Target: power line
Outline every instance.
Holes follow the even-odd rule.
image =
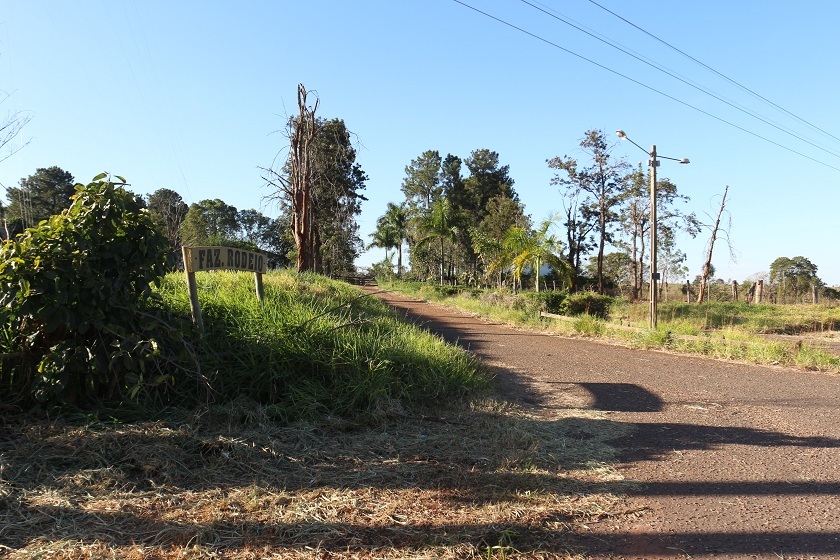
[[[694,110],[748,134],[802,157],[829,168],[840,171],[840,167],[836,167],[760,135],[688,103],[635,79],[568,49],[558,44],[472,6],[460,0],[452,0],[455,2],[474,11],[522,33],[556,48],[618,76]]]
[[[836,140],[840,141],[840,137],[834,135],[800,117],[738,82],[699,60],[628,20],[593,0],[588,0],[593,4],[668,47],[699,65],[707,69],[722,78],[768,104],[820,132]]]
[[[757,114],[705,88],[682,77],[677,74],[630,51],[581,27],[550,11],[536,5],[527,0],[521,0],[524,4],[528,5],[544,14],[570,26],[647,65],[697,90],[731,107],[799,140],[835,157],[840,158],[839,154],[817,144],[776,123],[772,122]]]

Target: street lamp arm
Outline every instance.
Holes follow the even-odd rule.
[[[626,135],[623,130],[617,130],[616,133],[621,139],[626,140],[630,142],[644,152],[650,156],[651,154],[648,150],[644,148],[635,142]]]

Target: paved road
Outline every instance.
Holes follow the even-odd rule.
[[[503,387],[508,387],[511,396],[539,406],[561,392],[605,412],[608,420],[631,426],[633,435],[614,443],[621,448],[619,469],[626,478],[644,483],[632,502],[652,508],[639,519],[597,528],[584,539],[596,558],[792,558],[840,559],[840,377],[725,362],[659,352],[635,350],[582,339],[571,339],[503,327],[436,305],[386,293],[377,295],[432,331],[469,349],[483,360],[503,368]]]

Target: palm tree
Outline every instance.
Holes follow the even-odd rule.
[[[378,219],[377,224],[378,227],[386,225],[398,239],[396,247],[398,251],[397,276],[401,279],[402,269],[402,250],[403,242],[408,238],[408,214],[403,206],[389,202],[384,215]]]
[[[418,218],[418,229],[423,237],[418,241],[418,245],[438,240],[440,244],[440,285],[444,286],[445,262],[445,242],[455,242],[458,230],[456,226],[456,216],[451,204],[446,196],[434,201],[429,212]]]
[[[503,242],[508,256],[512,256],[511,263],[515,279],[521,284],[521,275],[527,267],[534,271],[536,278],[536,291],[540,292],[540,270],[543,264],[547,264],[560,274],[567,282],[571,279],[571,271],[569,265],[560,255],[563,248],[562,242],[553,234],[549,234],[551,229],[556,223],[557,218],[553,216],[541,222],[537,229],[530,231],[521,227],[513,227],[509,229]]]
[[[402,243],[402,239],[398,235],[395,229],[388,224],[381,221],[381,218],[377,223],[377,228],[373,233],[369,235],[372,239],[371,243],[366,247],[369,249],[374,247],[386,249],[386,260],[390,260],[387,250],[396,248]]]

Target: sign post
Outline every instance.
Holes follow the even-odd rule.
[[[255,276],[255,288],[258,301],[262,301],[264,296],[262,277],[266,270],[266,256],[262,253],[236,248],[216,246],[208,246],[194,247],[182,246],[182,252],[189,293],[193,323],[203,335],[204,327],[199,304],[195,273],[199,271],[230,270],[253,272]]]

